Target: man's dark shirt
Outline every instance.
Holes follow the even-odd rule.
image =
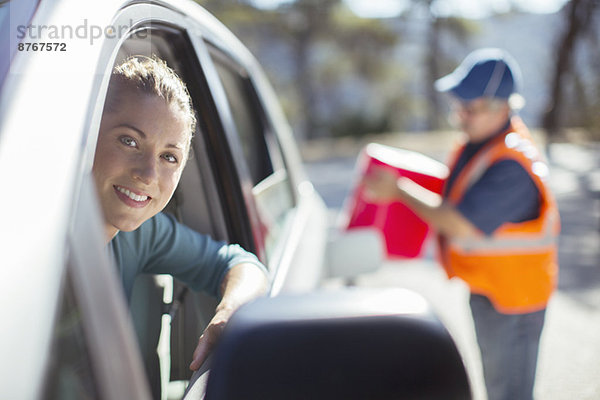
[[[515,160],[502,160],[492,165],[473,186],[469,188],[460,202],[457,206],[459,212],[485,234],[490,235],[505,222],[519,222],[534,219],[539,215],[540,199],[539,191],[526,170]],[[493,138],[504,133],[509,125],[507,124],[504,128],[490,138],[480,143],[467,143],[460,155],[454,169],[449,176],[445,191],[446,195],[454,183],[458,175],[469,161]]]

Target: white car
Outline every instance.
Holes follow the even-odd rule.
[[[256,61],[238,39],[209,13],[192,1],[46,0],[4,1],[0,7],[1,56],[0,61],[0,182],[5,191],[0,201],[0,222],[3,322],[0,332],[0,399],[89,399],[141,399],[166,397],[170,382],[190,380],[188,366],[199,335],[214,309],[215,301],[161,277],[139,278],[132,300],[133,324],[113,264],[103,246],[101,219],[91,174],[91,170],[108,81],[112,67],[130,54],[157,55],[177,71],[189,88],[199,120],[191,158],[168,210],[191,228],[240,245],[255,253],[268,268],[272,281],[271,296],[312,291],[327,276],[351,276],[375,269],[382,254],[381,238],[369,229],[346,234],[331,229],[325,205],[304,174],[293,136],[272,90]],[[160,334],[169,351],[159,364],[156,350]]]

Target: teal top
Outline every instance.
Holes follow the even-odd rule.
[[[266,272],[265,268],[253,254],[246,251],[238,245],[229,245],[224,242],[214,240],[207,235],[201,234],[179,223],[171,215],[160,213],[143,223],[137,230],[129,232],[119,232],[110,243],[109,248],[113,255],[120,274],[127,300],[129,301],[136,276],[143,273],[154,274],[168,274],[188,285],[193,290],[206,292],[215,297],[220,297],[220,283],[230,268],[241,263],[252,263]]]

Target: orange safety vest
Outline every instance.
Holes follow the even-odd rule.
[[[534,312],[545,308],[551,295],[557,284],[558,271],[557,254],[557,240],[560,229],[559,213],[553,197],[544,181],[548,171],[524,124],[517,118],[512,118],[510,126],[506,132],[493,139],[487,144],[467,163],[445,195],[445,200],[454,206],[459,203],[468,189],[480,178],[489,167],[500,160],[509,159],[519,162],[529,174],[535,183],[540,193],[540,211],[537,219],[514,223],[509,222],[502,224],[490,237],[483,234],[476,237],[462,238],[440,238],[440,254],[441,262],[449,277],[459,277],[467,283],[472,293],[486,295],[498,311],[509,314]],[[456,153],[450,169],[454,168],[462,147]]]

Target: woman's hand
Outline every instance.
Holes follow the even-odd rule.
[[[249,263],[243,263],[235,266],[230,269],[225,276],[221,285],[222,299],[215,311],[215,314],[199,339],[198,344],[193,355],[193,360],[190,366],[190,370],[196,370],[200,368],[211,352],[216,346],[229,320],[233,314],[240,306],[249,301],[266,293],[268,288],[268,279],[264,272],[256,265]]]
[[[198,370],[202,365],[215,347],[218,342],[225,327],[235,309],[225,307],[221,309],[217,308],[216,312],[201,336],[200,337],[196,348],[193,354],[193,360],[190,366],[190,370]]]

